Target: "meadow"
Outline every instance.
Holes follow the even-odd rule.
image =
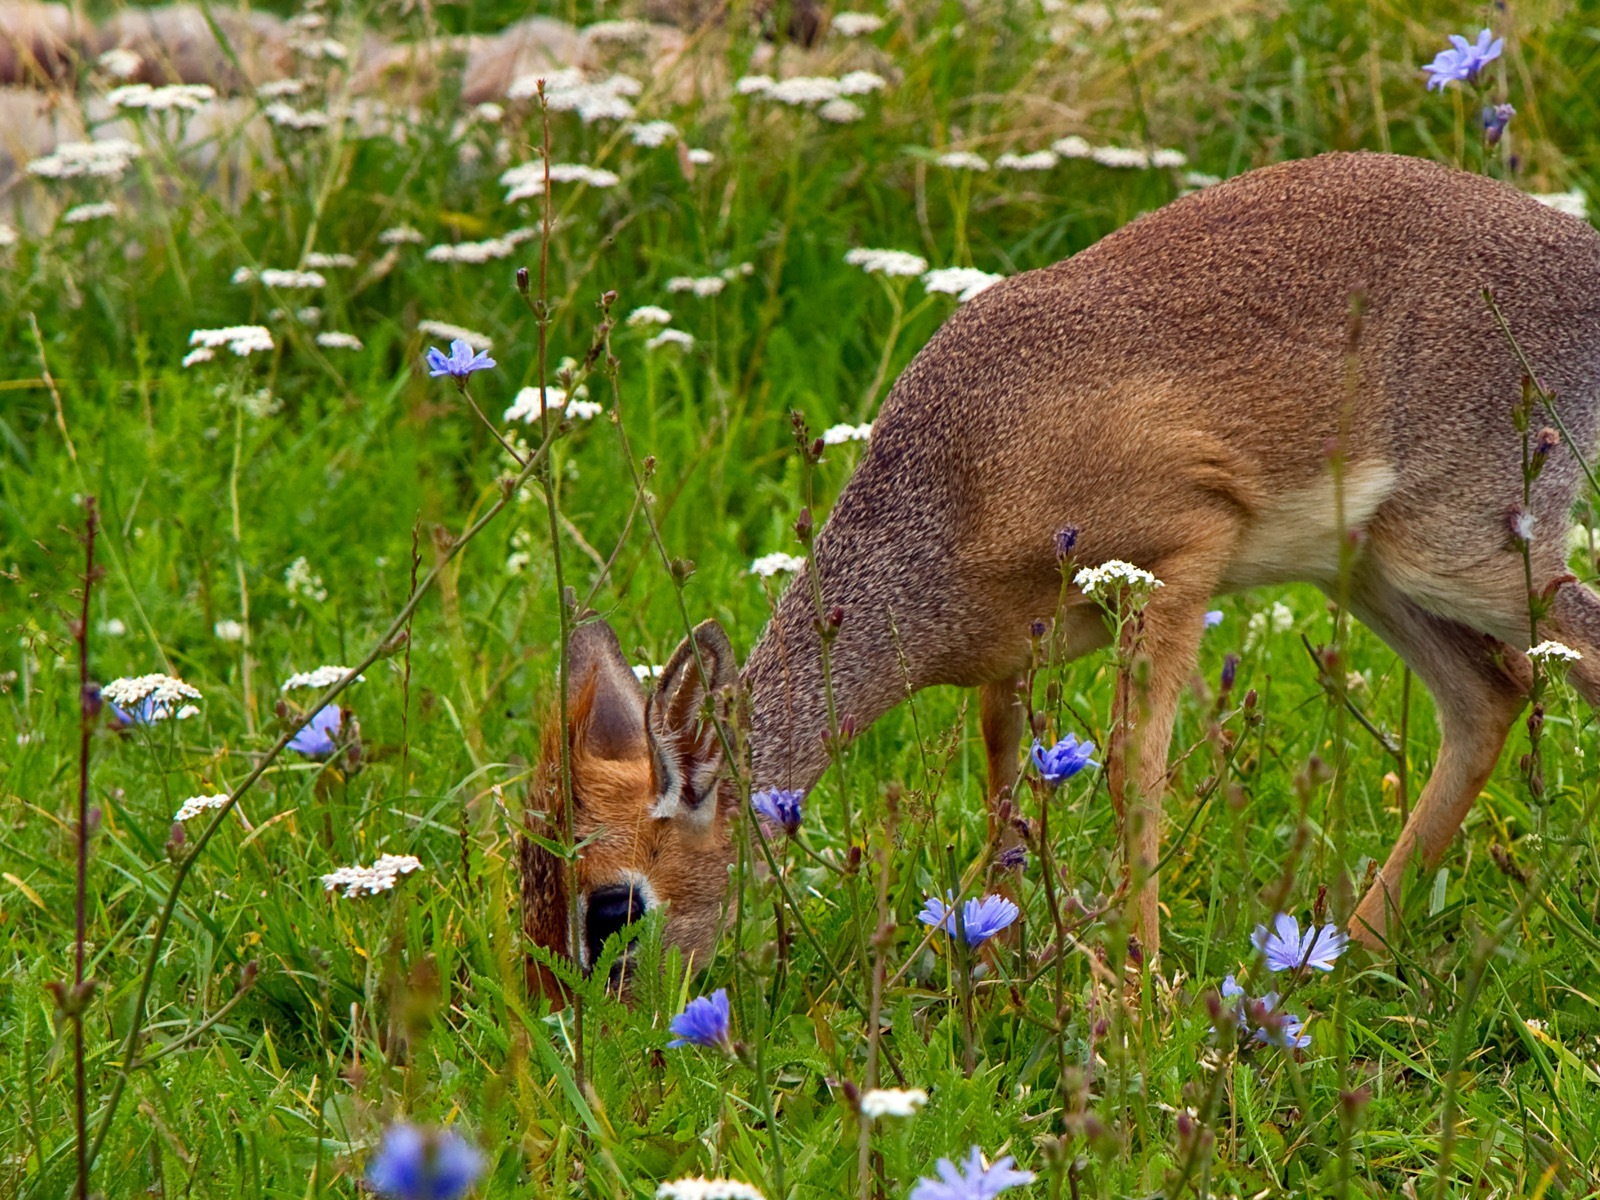
[[[93,1192],[110,1197],[358,1196],[386,1128],[447,1129],[478,1149],[478,1197],[905,1197],[945,1159],[1014,1157],[1017,1196],[1600,1196],[1600,853],[1593,713],[1554,678],[1533,750],[1523,721],[1442,867],[1411,881],[1392,956],[1350,948],[1325,971],[1271,972],[1251,933],[1286,912],[1303,926],[1342,921],[1427,775],[1439,742],[1429,698],[1390,651],[1309,587],[1223,597],[1179,717],[1165,835],[1163,952],[1151,972],[1126,937],[1116,816],[1098,768],[1048,788],[1030,768],[1015,803],[1034,833],[1019,870],[993,853],[975,697],[933,688],[852,739],[805,805],[797,833],[739,860],[717,956],[688,968],[645,920],[628,1003],[603,970],[565,977],[572,1004],[529,994],[516,851],[542,732],[554,718],[564,596],[609,620],[640,669],[664,663],[691,623],[714,616],[748,652],[786,581],[802,507],[824,520],[896,375],[973,287],[1063,258],[1179,195],[1268,163],[1339,149],[1393,150],[1491,173],[1578,212],[1600,177],[1600,13],[1565,0],[1486,6],[1176,0],[1160,7],[1030,0],[866,4],[799,45],[783,16],[736,4],[661,60],[635,24],[605,29],[605,68],[521,82],[486,104],[462,100],[456,34],[500,31],[520,7],[352,2],[278,9],[302,34],[289,84],[110,112],[99,135],[128,147],[12,175],[0,193],[0,938],[0,1196],[73,1195],[84,1148]],[[1031,678],[1047,742],[1071,733],[1105,746],[1117,662],[1109,651]],[[917,918],[958,877],[964,895],[1006,892],[1021,916],[973,954]],[[430,50],[434,73],[357,97],[338,53],[371,31]],[[1448,42],[1488,26],[1506,45],[1478,81],[1427,91],[1423,68]],[[730,997],[732,1046],[670,1046],[673,1018],[720,988]],[[1236,1010],[1218,994],[1227,977],[1282,992],[1299,1034]],[[364,663],[340,716],[281,746],[343,669]],[[426,362],[455,338],[495,359],[461,388]],[[91,98],[125,85],[118,62],[86,59],[60,91]],[[577,28],[639,15],[625,6],[573,0],[546,13]],[[385,854],[409,858],[365,892],[323,878]],[[189,685],[162,705],[103,685],[155,672]],[[1502,102],[1516,112],[1491,146],[1479,110]],[[1587,581],[1600,567],[1587,536],[1571,565]]]

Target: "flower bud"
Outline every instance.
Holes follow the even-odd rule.
[[[515,285],[519,293],[525,298],[529,295],[531,286],[529,271],[525,266],[519,266],[515,273]]]
[[[101,685],[92,681],[82,685],[80,696],[80,703],[83,716],[92,720],[100,715],[103,707],[103,698]]]

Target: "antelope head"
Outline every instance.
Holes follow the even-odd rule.
[[[563,732],[557,719],[548,723],[527,820],[530,833],[554,841],[564,835],[559,738],[566,736],[570,754],[573,835],[582,850],[577,866],[578,935],[571,945],[564,864],[530,837],[521,840],[523,923],[530,940],[573,958],[586,973],[599,957],[608,938],[656,908],[665,909],[664,946],[679,946],[687,963],[706,963],[714,949],[733,853],[730,835],[732,789],[717,786],[726,755],[714,725],[705,715],[706,699],[736,681],[734,653],[722,628],[705,621],[676,650],[648,694],[634,674],[610,625],[595,621],[571,634],[566,692],[569,722]],[[553,997],[561,991],[547,970],[530,968],[530,983]],[[621,983],[625,958],[614,970],[614,981]]]

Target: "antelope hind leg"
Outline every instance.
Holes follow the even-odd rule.
[[[987,765],[987,799],[991,842],[998,835],[1005,837],[1005,831],[997,829],[999,805],[1004,798],[1013,795],[1020,773],[1018,746],[1024,734],[1026,713],[1017,693],[1023,678],[1019,675],[1011,675],[979,686],[980,726],[985,746]]]

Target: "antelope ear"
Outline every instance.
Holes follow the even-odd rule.
[[[567,696],[572,743],[589,757],[613,760],[639,759],[646,754],[648,747],[645,729],[645,695],[623,652],[616,634],[605,621],[597,621],[574,629],[569,642]]]
[[[702,803],[712,791],[725,756],[714,724],[702,716],[706,697],[734,684],[737,677],[735,656],[725,632],[715,620],[702,623],[680,645],[660,674],[658,685],[647,702],[645,723],[655,780],[657,800],[652,815],[662,819],[688,812],[708,821],[715,806]]]

